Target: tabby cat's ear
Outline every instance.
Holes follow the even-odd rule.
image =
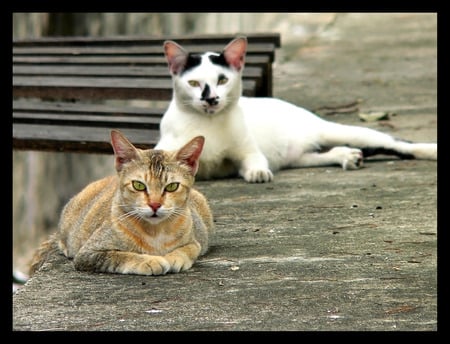
[[[130,142],[120,131],[116,130],[111,130],[111,143],[114,151],[115,159],[115,167],[118,172],[122,170],[123,165],[133,160],[137,157],[137,150]]]
[[[247,38],[242,36],[234,39],[225,47],[223,53],[224,57],[228,64],[234,68],[239,71],[244,67],[246,50],[247,48]]]
[[[190,168],[192,175],[195,176],[198,170],[199,164],[199,160],[204,144],[205,140],[203,136],[197,136],[181,148],[176,155],[176,159],[180,162],[186,165]]]
[[[170,72],[173,74],[177,74],[181,73],[186,65],[187,60],[188,56],[188,52],[183,48],[179,45],[173,41],[164,41],[164,50],[166,59],[168,63]]]

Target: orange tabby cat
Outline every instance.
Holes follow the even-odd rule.
[[[76,269],[89,271],[146,275],[161,275],[169,272],[176,273],[189,269],[200,255],[205,254],[208,248],[209,237],[214,231],[212,213],[205,197],[199,192],[192,188],[204,142],[204,137],[200,136],[194,138],[180,149],[175,151],[167,151],[150,149],[142,150],[135,147],[119,131],[113,130],[111,136],[117,174],[92,183],[71,199],[62,211],[58,232],[52,235],[37,251],[32,261],[30,269],[31,274],[41,267],[51,252],[62,252],[67,258],[72,258]]]

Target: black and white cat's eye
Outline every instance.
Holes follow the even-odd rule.
[[[229,79],[223,75],[220,75],[218,79],[218,83],[216,84],[220,85],[223,85],[227,83]]]
[[[195,87],[200,87],[200,83],[198,81],[194,80],[189,80],[188,83],[190,86]]]
[[[179,183],[177,182],[172,182],[174,183],[170,183],[165,187],[165,191],[169,192],[173,192],[177,190],[179,186]]]
[[[146,190],[146,188],[145,184],[139,181],[135,180],[133,180],[132,183],[133,188],[138,191],[142,191]]]

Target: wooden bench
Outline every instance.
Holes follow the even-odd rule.
[[[117,128],[122,130],[137,147],[150,148],[157,143],[160,120],[172,96],[172,83],[163,52],[163,42],[167,39],[175,40],[192,52],[215,51],[220,52],[235,35],[198,35],[150,38],[134,37],[60,37],[18,40],[13,40],[13,149],[89,153],[112,153],[109,135],[110,129]],[[268,33],[247,35],[249,43],[244,72],[243,94],[249,96],[272,96],[272,64],[275,58],[275,52],[281,43],[279,34]],[[156,105],[141,107],[129,105],[129,100],[155,101]],[[118,100],[121,105],[107,103],[112,100]]]

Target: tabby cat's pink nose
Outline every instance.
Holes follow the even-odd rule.
[[[154,212],[156,212],[161,206],[161,204],[157,202],[153,202],[149,203],[149,205]]]

